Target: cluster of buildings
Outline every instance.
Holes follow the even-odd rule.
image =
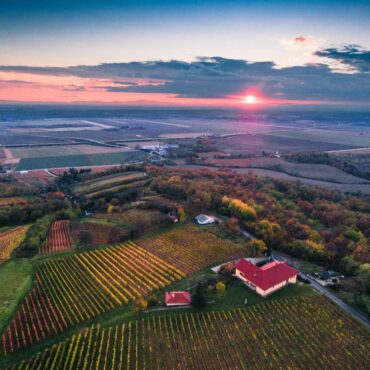
[[[152,156],[163,157],[167,157],[169,149],[178,149],[180,145],[174,144],[156,144],[154,145],[142,146],[140,149],[147,152]]]

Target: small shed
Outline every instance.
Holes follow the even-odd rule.
[[[186,291],[168,291],[165,296],[165,300],[166,306],[185,306],[190,305],[191,301],[191,297],[190,292]]]

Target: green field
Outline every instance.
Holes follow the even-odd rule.
[[[76,145],[60,145],[38,146],[20,147],[10,148],[14,158],[32,158],[47,157],[58,156],[62,153],[67,156],[68,155],[75,155],[79,154],[83,155],[94,154],[122,152],[126,151],[130,148],[116,148],[105,146],[92,145],[82,144]]]
[[[18,305],[18,304],[28,291],[32,285],[34,262],[31,260],[26,259],[22,260],[16,260],[12,259],[1,266],[0,271],[0,333],[4,328],[5,324],[13,314]]]
[[[23,158],[17,167],[17,171],[51,168],[74,167],[93,166],[119,164],[128,161],[142,161],[147,157],[146,153],[141,151],[129,151],[131,152],[113,153],[85,154],[75,155],[70,155],[64,156],[62,152],[60,156],[41,157],[29,158]]]

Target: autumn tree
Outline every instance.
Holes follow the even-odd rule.
[[[229,234],[235,236],[239,234],[240,232],[239,222],[237,218],[236,217],[232,217],[223,223],[223,229]]]
[[[143,311],[148,307],[148,303],[144,298],[140,297],[141,298],[138,298],[135,302],[136,307],[138,311]]]
[[[219,281],[216,285],[216,290],[219,295],[224,295],[226,290],[226,284],[221,281]]]
[[[268,249],[268,248],[263,240],[255,239],[251,239],[247,244],[246,246],[248,250],[249,251],[253,251],[253,252],[255,256],[258,251],[258,254],[263,255]]]
[[[185,212],[184,207],[180,206],[181,207],[178,207],[177,211],[177,215],[180,222],[181,222],[185,221],[186,217],[186,213]]]

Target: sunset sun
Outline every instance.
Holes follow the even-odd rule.
[[[257,98],[255,96],[251,95],[247,95],[244,100],[246,104],[256,104],[257,102]]]

